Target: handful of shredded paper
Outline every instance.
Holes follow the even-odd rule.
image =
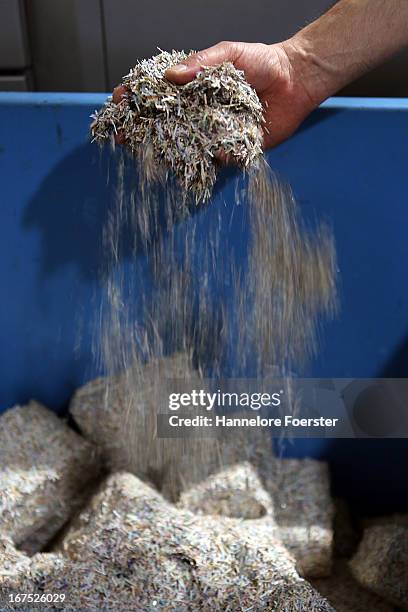
[[[152,177],[158,179],[170,170],[174,172],[184,193],[193,192],[196,203],[207,200],[210,196],[216,179],[217,153],[223,152],[242,168],[249,168],[262,154],[262,105],[255,91],[246,81],[243,72],[238,70],[229,62],[213,67],[203,67],[194,80],[186,85],[177,85],[167,80],[164,75],[167,69],[189,57],[183,52],[164,52],[140,62],[123,78],[122,83],[126,89],[123,99],[116,105],[110,97],[102,108],[92,116],[91,133],[93,141],[102,142],[119,133],[132,154],[150,162]]]

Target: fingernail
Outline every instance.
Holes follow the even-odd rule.
[[[181,73],[187,70],[189,68],[184,64],[179,64],[170,68],[169,71],[179,73]]]

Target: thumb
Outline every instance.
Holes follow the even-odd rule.
[[[191,55],[184,61],[170,68],[165,72],[165,76],[168,80],[178,84],[185,84],[193,79],[196,75],[203,67],[208,66],[219,65],[226,61],[234,62],[240,53],[239,43],[227,42],[222,42],[212,47]]]

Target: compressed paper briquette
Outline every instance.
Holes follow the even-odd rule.
[[[178,507],[187,509],[197,514],[212,515],[218,515],[235,518],[250,519],[258,519],[266,516],[273,517],[273,503],[271,498],[264,488],[254,467],[247,462],[228,467],[222,471],[210,476],[204,481],[182,493],[178,503]]]
[[[297,560],[299,572],[305,576],[323,576],[330,573],[333,535],[332,522],[333,509],[330,497],[328,468],[326,464],[312,460],[277,459],[272,452],[271,441],[267,431],[260,428],[239,428],[232,433],[224,427],[219,429],[217,438],[186,440],[175,439],[161,440],[154,437],[158,401],[156,393],[159,381],[165,378],[184,379],[197,382],[199,389],[204,385],[192,369],[187,355],[177,354],[148,364],[115,377],[95,380],[78,390],[71,403],[70,411],[84,435],[101,445],[102,453],[112,470],[126,469],[144,479],[155,482],[167,499],[177,500],[181,493],[228,466],[247,461],[256,467],[274,501],[282,540]]]
[[[323,576],[330,573],[333,535],[332,524],[333,506],[330,498],[328,469],[326,464],[312,460],[277,459],[272,452],[271,441],[267,431],[261,428],[240,428],[231,432],[225,428],[219,429],[217,438],[186,440],[177,439],[161,440],[154,437],[157,402],[157,382],[167,377],[196,381],[200,389],[204,382],[194,377],[187,355],[177,354],[151,363],[117,377],[95,380],[78,390],[71,403],[70,411],[84,435],[102,446],[102,453],[112,470],[126,469],[146,480],[150,480],[157,484],[167,499],[176,500],[182,492],[229,466],[246,461],[251,463],[262,477],[278,511],[276,519],[280,527],[281,538],[297,560],[299,572],[305,576]],[[149,418],[146,430],[145,418]]]
[[[157,418],[159,414],[168,412],[168,393],[174,390],[175,382],[193,388],[202,388],[203,382],[192,367],[190,357],[183,353],[176,353],[169,356],[153,360],[145,364],[135,363],[133,367],[118,375],[93,380],[77,390],[72,399],[69,408],[70,412],[83,435],[98,446],[101,455],[110,471],[127,470],[165,490],[169,498],[176,497],[180,491],[183,471],[188,472],[190,478],[197,480],[206,475],[205,466],[212,461],[216,453],[216,439],[210,440],[194,436],[194,429],[190,432],[192,436],[181,438],[166,438],[157,436]],[[195,458],[186,465],[184,461],[186,456]],[[194,410],[189,408],[189,412],[194,416]],[[166,381],[170,381],[168,390]]]
[[[0,537],[0,602],[1,610],[12,610],[17,609],[29,610],[39,607],[43,608],[47,604],[28,600],[24,602],[20,597],[27,596],[50,594],[54,595],[65,592],[59,589],[55,579],[60,573],[66,571],[67,562],[61,555],[50,553],[38,553],[31,557],[16,548],[11,539],[2,533]],[[14,603],[13,599],[18,593],[21,602]],[[51,589],[47,589],[48,583]],[[50,601],[48,608],[51,609]],[[56,604],[57,608],[62,607]]]
[[[166,378],[171,381],[169,391],[174,392],[174,381],[184,381],[188,388],[204,389],[204,382],[192,367],[190,357],[183,353],[176,353],[142,365],[138,364],[119,375],[95,379],[78,389],[71,400],[69,410],[84,436],[97,445],[104,460],[111,471],[125,470],[155,484],[167,498],[174,501],[185,488],[202,480],[226,466],[242,461],[249,461],[264,471],[269,469],[273,461],[270,438],[267,432],[258,428],[253,428],[249,431],[242,428],[232,434],[221,428],[213,438],[194,437],[194,430],[191,431],[191,438],[159,438],[156,434],[158,412],[165,412],[167,407],[163,405]],[[196,415],[194,409],[189,408],[189,417]]]
[[[347,561],[343,560],[334,563],[332,576],[313,580],[312,581],[313,586],[330,602],[337,612],[394,612],[394,607],[374,594],[361,587],[353,578],[347,565]]]
[[[255,91],[246,81],[243,73],[228,62],[216,67],[203,67],[193,81],[182,86],[169,82],[164,76],[165,71],[188,57],[184,52],[162,52],[154,57],[142,61],[123,78],[122,83],[126,89],[125,97],[116,105],[110,97],[102,109],[93,115],[94,120],[91,126],[93,140],[102,142],[120,131],[125,140],[125,144],[133,154],[140,155],[142,147],[150,146],[151,153],[147,156],[150,160],[153,175],[158,173],[158,168],[173,170],[185,193],[193,192],[197,202],[208,199],[216,178],[216,155],[221,149],[243,168],[249,167],[262,153],[262,106]]]
[[[201,482],[186,489],[180,496],[177,507],[188,510],[197,515],[206,516],[217,516],[221,520],[225,517],[227,526],[236,524],[241,531],[251,535],[256,540],[262,541],[266,546],[269,539],[273,544],[279,537],[279,530],[274,518],[274,507],[272,498],[265,489],[256,470],[248,461],[230,466],[213,474]]]
[[[30,611],[37,608],[49,610],[62,609],[66,611],[90,610],[132,610],[140,612],[141,608],[137,603],[137,599],[133,602],[134,588],[132,582],[126,579],[126,568],[119,573],[110,567],[105,571],[102,563],[92,564],[88,562],[74,561],[62,555],[53,553],[36,554],[31,558],[15,550],[9,541],[6,551],[0,539],[0,548],[3,558],[0,562],[0,610],[25,610]],[[24,595],[49,597],[47,602],[25,600],[25,604],[21,602]],[[157,610],[153,599],[143,610]],[[20,602],[17,607],[11,599],[20,593]]]
[[[215,437],[207,440],[211,445],[212,452],[208,453],[201,463],[199,472],[195,473],[190,469],[195,460],[194,455],[195,450],[193,446],[181,455],[179,463],[175,467],[175,472],[173,476],[179,483],[179,494],[191,487],[200,483],[212,475],[232,466],[242,463],[250,463],[259,474],[270,469],[275,459],[272,452],[272,443],[268,430],[260,428],[235,428],[231,430],[225,427],[218,427]],[[248,413],[237,412],[233,415],[240,418]],[[171,486],[165,481],[164,485],[164,491]]]
[[[242,529],[249,530],[260,539],[266,542],[271,538],[281,540],[294,557],[298,571],[305,576],[324,576],[331,573],[333,531],[332,526],[332,503],[330,498],[327,466],[312,460],[293,460],[279,459],[271,456],[266,484],[272,494],[267,492],[254,467],[247,463],[233,465],[210,476],[205,480],[188,488],[181,494],[178,505],[199,514],[219,515],[257,520],[245,521],[242,525]],[[288,495],[281,487],[288,487]]]
[[[1,610],[30,610],[39,608],[48,610],[61,609],[75,611],[85,609],[100,610],[104,609],[121,610],[137,610],[129,599],[132,595],[132,589],[131,585],[119,590],[114,587],[117,579],[114,573],[101,571],[101,567],[94,567],[88,563],[75,562],[59,554],[51,553],[40,553],[30,557],[15,549],[12,541],[4,537],[0,537],[0,602]],[[48,597],[47,601],[33,601],[33,596]],[[18,606],[12,600],[18,593],[21,597]],[[23,602],[24,594],[32,598]]]
[[[214,607],[214,602],[207,598],[204,590],[201,594],[201,598],[196,600],[193,593],[188,593],[186,599],[167,604],[169,592],[165,592],[165,600],[142,598],[138,580],[134,579],[134,558],[130,559],[129,567],[113,567],[98,559],[95,563],[75,561],[56,553],[37,554],[31,558],[14,549],[11,541],[0,540],[0,550],[2,557],[0,564],[0,602],[2,610],[14,610],[16,605],[7,605],[10,600],[10,594],[23,593],[53,596],[53,603],[48,605],[43,603],[31,603],[26,606],[20,604],[19,609],[29,610],[39,608],[73,610],[91,609],[96,610],[142,610],[150,611],[160,609],[168,611],[183,611],[243,610],[245,598],[238,586],[236,591],[228,594],[228,601]],[[305,581],[294,582],[290,578],[274,584],[273,592],[265,605],[261,600],[249,609],[254,610],[269,610],[279,612],[286,610],[290,612],[333,612],[333,608]],[[176,556],[170,563],[166,562],[156,571],[157,582],[149,587],[161,589],[164,579],[160,575],[160,569],[164,572],[169,571],[173,579],[181,566],[180,575],[189,582],[188,560]],[[64,595],[64,600],[58,599],[58,595]],[[187,567],[183,575],[183,563]],[[198,588],[195,583],[193,589]]]
[[[247,428],[243,427],[230,429],[226,427],[218,427],[214,438],[206,438],[207,452],[202,454],[198,463],[196,456],[196,448],[192,446],[184,451],[163,482],[162,492],[165,496],[173,501],[178,501],[180,494],[189,488],[199,484],[211,475],[237,464],[248,462],[254,467],[259,474],[269,472],[276,459],[273,454],[271,438],[267,429],[263,428]],[[234,417],[240,418],[244,416],[248,417],[248,411],[234,412]]]
[[[350,563],[352,574],[361,585],[402,609],[408,610],[408,527],[397,525],[380,525],[378,526],[370,527],[365,530],[357,552]]]
[[[81,495],[85,492],[87,485],[96,475],[99,469],[99,463],[94,447],[66,425],[64,421],[40,404],[33,401],[25,406],[17,406],[4,413],[0,418],[0,532],[6,533],[18,545],[23,547],[33,553],[41,549],[63,525],[81,501]]]
[[[94,566],[89,563],[75,562],[59,554],[51,553],[40,553],[30,557],[17,550],[9,539],[0,536],[0,610],[27,610],[38,609],[47,610],[62,609],[68,611],[74,611],[86,609],[99,610],[141,610],[131,604],[132,584],[127,584],[122,575],[121,579],[122,589],[116,588],[118,578],[114,572],[103,572],[101,566]],[[47,601],[34,601],[34,596],[45,597]],[[18,605],[13,600],[18,593],[21,599]],[[31,597],[23,601],[24,594]]]
[[[278,541],[268,548],[237,528],[237,520],[207,516],[202,517],[174,507],[148,485],[131,474],[121,473],[110,476],[88,506],[73,523],[62,544],[63,551],[74,561],[80,561],[115,577],[116,581],[111,587],[119,591],[132,589],[131,602],[139,609],[187,610],[279,610],[330,611],[331,607],[309,584],[298,576],[293,560]]]
[[[119,379],[101,377],[92,380],[77,390],[71,399],[69,410],[80,430],[83,435],[97,445],[102,457],[111,468],[122,467],[128,462],[128,455],[123,440],[123,420],[125,408],[125,400],[122,396],[120,383]],[[116,393],[117,397],[114,405],[108,404],[109,393]]]
[[[177,507],[189,510],[199,515],[218,516],[221,523],[224,519],[227,527],[235,526],[242,537],[250,538],[254,542],[262,542],[262,546],[273,548],[280,537],[278,527],[274,519],[273,500],[264,488],[254,467],[245,462],[230,466],[225,469],[210,476],[205,480],[191,487],[181,494]]]
[[[298,572],[305,577],[318,577],[330,575],[333,555],[333,504],[330,494],[330,482],[328,464],[312,459],[281,459],[272,464],[270,472],[264,475],[266,489],[271,495],[274,501],[274,513],[282,541],[296,559]]]

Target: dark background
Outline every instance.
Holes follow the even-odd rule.
[[[106,91],[111,89],[138,59],[154,54],[158,46],[164,49],[201,49],[223,40],[238,40],[271,43],[285,39],[336,3],[332,0],[181,0],[19,0],[0,0],[0,90],[79,91]],[[408,51],[406,51],[347,88],[341,95],[372,96],[408,96]]]

